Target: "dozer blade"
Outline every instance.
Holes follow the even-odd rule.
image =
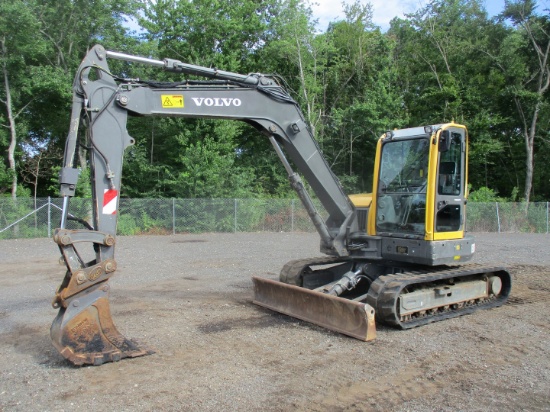
[[[374,309],[370,305],[330,295],[304,288],[264,278],[253,277],[254,291],[254,298],[253,303],[267,308],[320,326],[367,342],[376,338],[376,334]]]
[[[151,354],[155,352],[148,349],[140,348],[137,343],[124,337],[116,328],[111,317],[108,298],[109,286],[106,282],[89,289],[83,294],[66,301],[66,307],[61,307],[51,326],[50,333],[54,346],[63,356],[75,365],[82,365],[86,364],[99,365],[108,362],[112,362],[129,357],[137,357]]]

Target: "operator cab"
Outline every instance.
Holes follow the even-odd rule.
[[[377,169],[374,176],[373,205],[369,218],[369,234],[387,237],[404,237],[410,239],[434,240],[459,239],[464,237],[466,186],[467,142],[467,132],[464,126],[451,123],[443,125],[430,126],[399,130],[388,132],[379,140],[377,151]]]

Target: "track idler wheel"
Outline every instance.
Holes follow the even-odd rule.
[[[112,362],[129,357],[137,357],[152,354],[152,350],[140,347],[135,341],[125,338],[116,328],[111,317],[108,295],[110,286],[105,282],[83,292],[65,301],[51,327],[50,334],[54,345],[61,355],[76,365],[100,365],[107,362]]]

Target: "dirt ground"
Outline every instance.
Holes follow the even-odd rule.
[[[118,237],[116,257],[119,269],[111,281],[111,306],[115,323],[127,337],[134,338],[157,351],[154,355],[91,367],[73,367],[59,355],[50,342],[49,327],[56,314],[50,303],[64,273],[55,244],[49,239],[0,241],[0,411],[208,411],[279,411],[294,410],[317,411],[550,411],[550,323],[548,319],[550,296],[550,235],[477,234],[477,262],[502,264],[510,267],[514,282],[510,301],[502,307],[406,331],[379,326],[376,341],[364,343],[253,305],[251,275],[274,278],[287,260],[319,255],[317,234],[259,233],[126,237]]]

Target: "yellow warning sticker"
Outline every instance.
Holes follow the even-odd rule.
[[[184,106],[184,99],[183,95],[161,95],[161,100],[163,109],[164,108],[183,108]]]

